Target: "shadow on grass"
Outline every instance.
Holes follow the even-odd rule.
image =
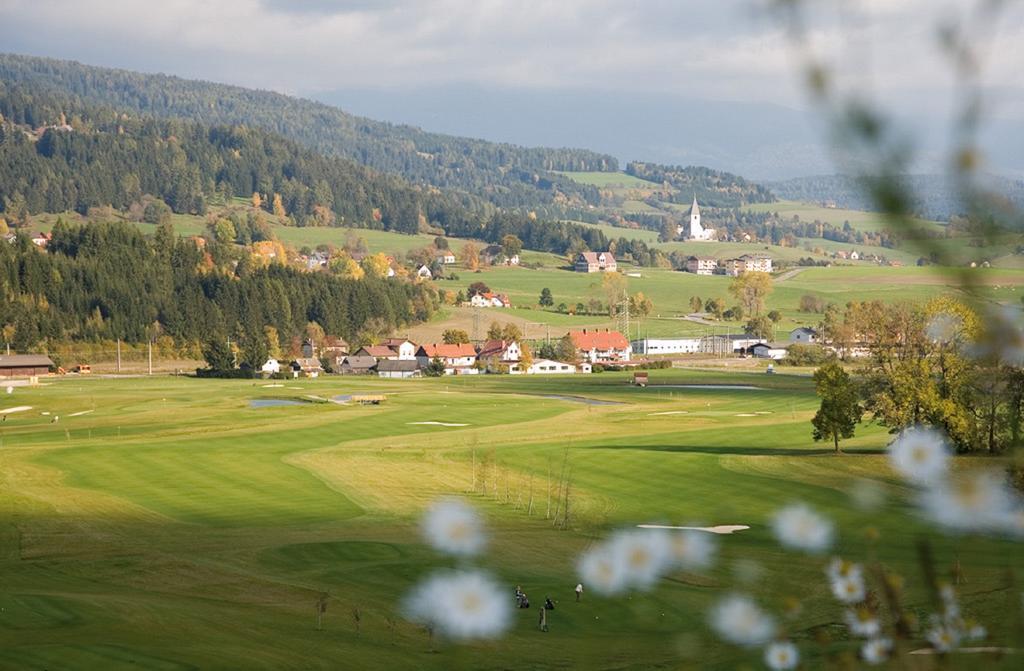
[[[722,455],[796,456],[824,456],[831,455],[836,457],[870,455],[881,455],[885,453],[884,449],[866,448],[857,448],[845,449],[838,455],[831,447],[813,448],[752,447],[746,446],[709,446],[642,444],[642,443],[627,445],[584,445],[578,446],[588,449],[611,450],[620,450],[624,449],[663,452],[696,453]]]

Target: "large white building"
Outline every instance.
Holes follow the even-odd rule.
[[[658,339],[648,338],[631,341],[633,352],[646,355],[686,354],[697,353],[701,352],[701,338],[678,338]]]
[[[708,241],[716,239],[715,230],[703,227],[701,223],[701,216],[699,207],[695,195],[694,197],[689,216],[688,232],[682,224],[677,229],[677,234],[682,237],[685,231],[687,238],[696,241]]]

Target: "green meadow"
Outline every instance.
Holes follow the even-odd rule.
[[[394,381],[338,378],[279,382],[225,381],[173,377],[52,379],[6,396],[6,407],[31,406],[7,415],[0,437],[0,669],[283,669],[732,668],[760,665],[760,653],[715,643],[705,624],[706,609],[733,588],[748,591],[776,615],[793,598],[803,612],[784,624],[812,669],[836,663],[857,648],[840,625],[841,609],[829,596],[822,569],[826,559],[781,552],[766,524],[777,507],[800,499],[820,509],[842,525],[837,552],[854,559],[874,558],[907,575],[906,601],[923,616],[929,608],[916,565],[916,544],[928,536],[941,576],[959,560],[966,581],[960,588],[964,610],[984,622],[998,641],[1010,623],[1001,613],[1020,596],[1006,586],[1005,564],[1020,566],[1020,546],[1005,541],[937,536],[912,514],[881,453],[888,437],[881,428],[864,424],[839,457],[811,439],[809,421],[817,402],[807,377],[666,370],[651,372],[654,385],[749,385],[753,390],[628,385],[626,375],[609,373],[560,379],[492,377]],[[557,601],[547,635],[535,629],[536,608],[517,613],[512,631],[500,641],[459,646],[435,639],[401,617],[401,597],[434,568],[453,565],[420,542],[416,520],[429,502],[446,495],[463,495],[485,513],[492,537],[488,552],[478,562],[512,590],[518,583],[538,605],[547,594]],[[672,574],[649,593],[609,599],[587,592],[579,605],[572,600],[577,554],[612,529],[644,522],[749,525],[751,529],[720,538],[720,559],[708,574]],[[571,474],[571,528],[558,530],[546,516],[550,477],[564,465]],[[867,513],[852,506],[847,494],[855,477],[875,480],[889,498],[882,509]],[[322,400],[357,391],[387,394],[381,406],[343,405]],[[321,592],[330,595],[322,632],[315,627],[314,606]],[[298,405],[251,408],[253,399],[298,401]],[[984,659],[986,668],[1014,668],[1011,657]],[[617,402],[590,406],[582,398]],[[467,424],[449,428],[416,422]]]

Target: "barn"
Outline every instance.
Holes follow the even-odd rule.
[[[54,365],[53,361],[46,355],[20,354],[13,355],[0,355],[0,378],[11,377],[28,377],[46,375]]]

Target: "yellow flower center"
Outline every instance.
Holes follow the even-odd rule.
[[[468,612],[474,613],[480,610],[482,603],[480,596],[474,592],[469,592],[463,595],[462,602],[463,609]]]

